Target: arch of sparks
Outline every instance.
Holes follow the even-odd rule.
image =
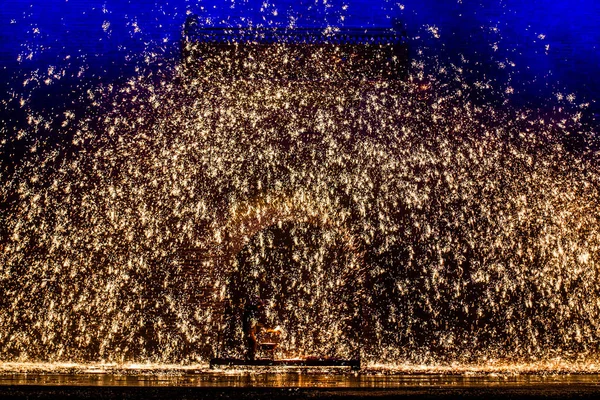
[[[301,345],[282,346],[287,355],[298,356],[298,352],[306,353],[310,347],[317,354],[339,355],[356,354],[362,328],[359,321],[362,301],[364,276],[362,253],[355,239],[342,220],[334,220],[331,216],[339,216],[343,211],[331,209],[331,204],[318,200],[303,189],[290,195],[278,193],[269,193],[241,204],[233,205],[230,217],[225,225],[225,231],[213,272],[226,278],[224,283],[215,278],[207,281],[220,283],[221,287],[207,287],[205,292],[212,292],[215,302],[211,305],[215,313],[222,316],[221,324],[214,329],[222,336],[216,338],[223,347],[222,351],[228,354],[232,352],[231,343],[236,343],[236,326],[225,327],[235,321],[226,321],[240,316],[244,300],[255,296],[267,303],[277,304],[270,308],[273,326],[285,319],[289,342],[310,341]],[[292,254],[270,261],[268,253],[284,249]],[[294,230],[287,245],[280,241],[284,231],[290,227]],[[290,324],[289,315],[291,311],[300,316],[301,323]],[[315,345],[314,338],[320,336],[321,346]],[[347,337],[345,341],[330,339],[339,336]],[[237,338],[237,354],[243,354]],[[186,249],[186,254],[195,253],[191,249]],[[315,233],[321,240],[314,242]]]
[[[27,150],[18,164],[2,169],[0,192],[3,224],[0,233],[0,361],[42,361],[187,363],[208,360],[220,345],[224,310],[237,270],[280,272],[270,285],[263,276],[261,283],[281,305],[273,320],[290,331],[288,353],[346,356],[355,350],[345,329],[360,330],[361,353],[367,363],[480,365],[499,360],[505,364],[554,360],[587,365],[598,357],[600,338],[600,172],[592,143],[597,132],[580,122],[586,107],[562,98],[553,109],[523,109],[510,106],[511,84],[471,79],[464,71],[475,67],[466,59],[459,65],[417,55],[404,65],[394,53],[368,35],[345,49],[331,40],[321,47],[302,47],[274,41],[240,53],[238,41],[230,41],[225,52],[208,52],[206,43],[184,42],[183,62],[163,69],[143,71],[123,82],[86,89],[86,108],[50,116],[26,107],[27,125],[2,143],[3,150],[24,142]],[[339,316],[360,302],[360,322],[342,323]],[[310,75],[283,65],[308,56]],[[293,281],[290,298],[305,306],[292,308],[277,291]],[[376,75],[369,68],[383,63],[388,70]],[[286,254],[278,251],[285,240],[290,243]],[[360,46],[366,46],[368,57],[361,59]],[[299,327],[312,339],[300,340]],[[349,79],[348,67],[360,77]]]

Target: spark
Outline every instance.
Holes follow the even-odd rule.
[[[3,226],[0,253],[0,286],[6,294],[0,309],[0,358],[7,361],[65,361],[139,366],[204,360],[226,326],[224,307],[237,290],[267,298],[272,326],[282,326],[282,354],[353,355],[356,332],[364,333],[362,353],[369,362],[409,369],[451,361],[455,371],[476,366],[482,370],[545,370],[555,359],[561,368],[579,360],[596,360],[600,309],[598,164],[565,149],[561,141],[579,128],[585,109],[548,116],[534,110],[503,108],[473,100],[471,94],[491,92],[507,101],[514,87],[485,80],[469,83],[465,58],[459,67],[426,57],[420,48],[408,81],[349,81],[337,79],[343,71],[330,67],[325,51],[314,51],[314,67],[330,75],[330,80],[229,79],[218,68],[173,66],[163,78],[149,77],[143,71],[122,83],[81,89],[89,104],[85,118],[70,110],[57,116],[28,114],[29,127],[19,129],[15,140],[29,142],[26,158],[10,173],[2,171]],[[244,61],[257,74],[279,68],[290,48],[273,46],[273,54]],[[70,138],[59,146],[39,137],[42,128]],[[556,101],[574,104],[577,96],[556,93]],[[238,333],[233,351],[240,352],[243,340]],[[506,59],[496,65],[500,70],[515,65]],[[50,66],[46,80],[62,74]],[[20,106],[25,109],[27,96],[18,96]],[[439,39],[437,27],[424,28]],[[157,54],[147,53],[146,61],[151,64]],[[42,82],[38,75],[22,83]],[[214,65],[230,65],[225,57]]]

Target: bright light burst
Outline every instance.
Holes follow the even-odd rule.
[[[486,98],[507,99],[514,90],[509,85],[469,80],[464,71],[474,65],[444,65],[435,59],[419,56],[407,81],[374,81],[225,79],[215,70],[176,67],[160,75],[141,72],[125,83],[91,88],[84,94],[90,101],[84,116],[69,111],[55,117],[30,112],[27,126],[17,138],[30,138],[29,155],[2,175],[3,226],[0,253],[0,359],[10,361],[133,362],[184,363],[208,358],[223,342],[228,307],[237,307],[231,296],[259,295],[267,301],[270,321],[284,328],[283,354],[351,356],[359,343],[364,360],[381,363],[454,363],[475,364],[594,359],[598,353],[600,310],[599,245],[599,172],[590,152],[567,149],[573,135],[586,140],[575,105],[548,113],[512,107]],[[58,144],[39,137],[44,129],[67,138]],[[251,61],[268,70],[270,58]],[[241,352],[240,332],[230,351]]]

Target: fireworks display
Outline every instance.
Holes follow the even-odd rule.
[[[438,363],[470,364],[540,362],[593,362],[600,346],[600,187],[594,130],[581,122],[587,106],[562,93],[547,107],[532,109],[511,105],[511,80],[473,79],[477,64],[465,59],[458,63],[445,62],[417,48],[413,53],[406,79],[353,79],[334,75],[348,64],[331,67],[328,50],[314,50],[311,79],[269,79],[269,72],[285,61],[290,48],[274,42],[262,56],[242,61],[259,75],[233,78],[211,63],[179,62],[157,67],[151,55],[134,76],[120,82],[92,85],[77,93],[84,107],[52,114],[33,110],[20,95],[32,82],[21,82],[12,102],[25,117],[23,126],[5,124],[1,145],[5,153],[24,148],[21,158],[3,163],[0,178],[2,224],[0,230],[0,360],[15,362],[125,362],[186,363],[207,360],[217,352],[240,355],[244,336],[235,320],[244,298],[257,297],[265,302],[268,322],[283,329],[280,355],[351,357],[358,351],[367,363],[432,365]],[[50,69],[32,77],[40,86],[60,72]],[[428,26],[422,34],[436,37],[438,31]],[[231,63],[224,53],[220,66]],[[493,67],[502,70],[511,67],[501,63]]]

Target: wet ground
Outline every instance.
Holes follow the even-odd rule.
[[[354,373],[342,371],[281,371],[276,373],[260,371],[245,371],[241,370],[212,372],[191,370],[186,372],[128,373],[7,373],[0,374],[0,398],[15,399],[170,399],[298,399],[302,398],[319,399],[349,398],[361,399],[416,398],[425,399],[452,398],[493,399],[548,398],[600,399],[600,374],[483,374],[479,375]]]

